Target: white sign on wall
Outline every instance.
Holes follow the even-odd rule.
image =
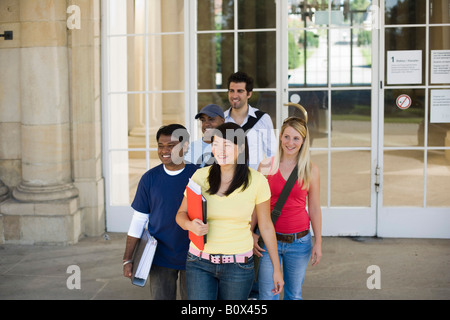
[[[398,50],[396,51],[387,51],[387,84],[422,84],[422,50]]]

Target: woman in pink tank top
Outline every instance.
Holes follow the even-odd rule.
[[[259,169],[268,179],[271,191],[271,210],[272,210],[285,184],[294,168],[298,166],[298,180],[292,189],[275,224],[280,262],[283,263],[283,271],[285,284],[284,289],[284,300],[291,300],[302,299],[301,292],[304,278],[309,259],[313,266],[319,264],[322,254],[320,191],[320,179],[318,167],[310,162],[309,141],[309,132],[307,126],[307,121],[297,117],[289,117],[284,121],[279,138],[279,146],[277,155],[261,162]],[[258,246],[257,241],[258,236],[254,235],[255,242],[254,254],[261,257],[258,275],[259,300],[279,299],[279,295],[273,295],[272,266],[266,250]],[[315,241],[313,246],[310,231],[310,223],[314,232]]]

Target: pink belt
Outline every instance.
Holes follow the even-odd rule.
[[[210,262],[215,264],[234,263],[247,263],[249,258],[253,255],[253,250],[251,250],[243,254],[231,255],[216,254],[216,255],[206,253],[192,247],[190,247],[189,252],[194,255],[203,259],[209,260]]]

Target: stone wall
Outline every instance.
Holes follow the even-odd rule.
[[[0,30],[13,30],[14,40],[0,40],[0,57],[2,72],[0,76],[0,179],[5,186],[0,191],[0,242],[32,244],[40,243],[75,244],[82,235],[99,235],[105,231],[103,178],[101,166],[100,39],[100,0],[1,0],[0,5]],[[79,10],[79,28],[72,28],[67,22],[77,12],[68,10],[74,4]]]

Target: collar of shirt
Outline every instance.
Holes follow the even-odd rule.
[[[241,126],[245,125],[247,122],[250,116],[256,118],[256,116],[255,111],[259,109],[251,107],[251,105],[248,105],[248,112],[246,117],[244,121]],[[231,106],[229,109],[224,112],[225,120],[225,122],[234,122],[235,124],[235,120],[231,117],[230,112],[231,114]]]

